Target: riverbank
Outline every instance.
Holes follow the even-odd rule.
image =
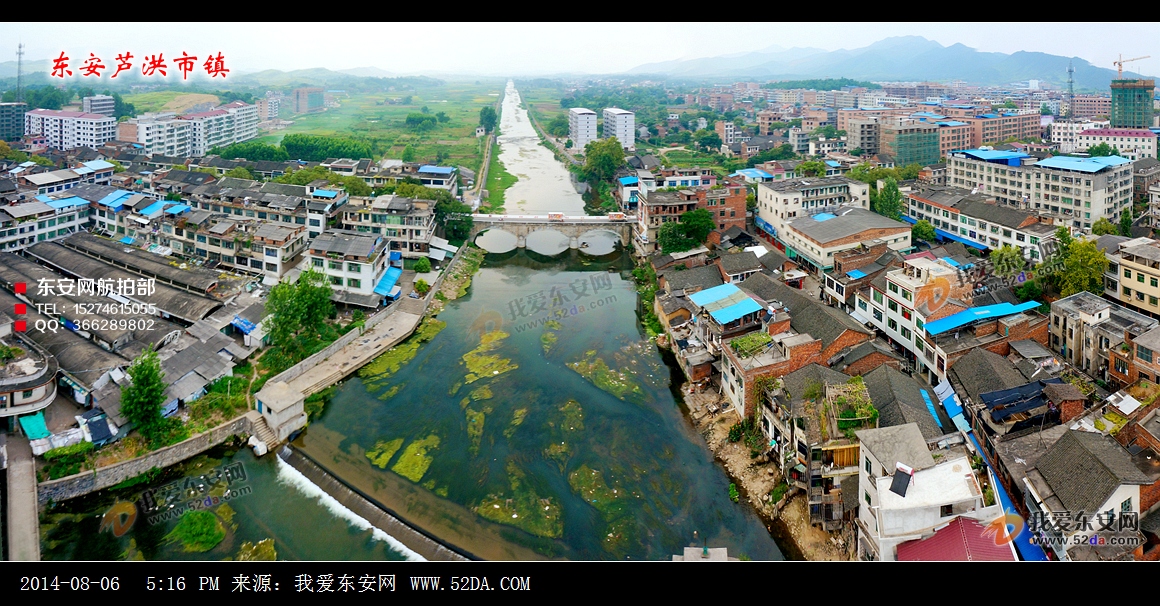
[[[837,536],[809,524],[805,493],[791,489],[787,496],[775,504],[771,499],[771,494],[783,479],[775,463],[751,458],[749,449],[740,442],[729,442],[729,428],[741,420],[724,396],[710,390],[703,392],[690,391],[690,384],[686,383],[680,388],[687,410],[695,427],[704,438],[709,450],[725,469],[731,481],[735,483],[741,496],[746,498],[766,524],[768,530],[780,540],[788,558],[796,557],[810,561],[848,560],[844,550],[835,543]],[[715,407],[719,412],[713,413],[711,407]]]

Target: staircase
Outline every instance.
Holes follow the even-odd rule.
[[[255,434],[260,440],[266,444],[269,452],[274,452],[280,441],[272,429],[268,425],[265,418],[259,415],[257,419],[252,421],[252,428]]]

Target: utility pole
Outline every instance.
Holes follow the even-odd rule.
[[[22,94],[22,59],[24,52],[24,47],[23,43],[18,43],[17,58],[18,62],[17,71],[16,96],[16,102],[20,102],[23,101]]]
[[[1066,117],[1071,119],[1073,116],[1074,92],[1074,68],[1071,60],[1069,60],[1069,65],[1067,70],[1068,76],[1068,93],[1067,97],[1068,105]]]

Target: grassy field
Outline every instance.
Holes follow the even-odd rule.
[[[125,101],[134,105],[138,113],[169,111],[179,113],[201,103],[211,103],[216,104],[220,101],[215,95],[196,93],[183,93],[179,91],[157,91],[124,96]]]
[[[567,115],[567,110],[560,106],[561,90],[552,88],[532,88],[528,89],[519,89],[524,105],[536,118],[540,123],[545,125],[558,115]]]
[[[418,161],[435,161],[438,151],[445,154],[444,164],[462,165],[474,170],[481,168],[483,145],[474,135],[481,107],[496,103],[504,85],[501,81],[477,83],[449,82],[445,84],[389,93],[337,95],[340,106],[318,113],[283,118],[294,122],[285,129],[269,133],[257,141],[274,144],[287,134],[297,133],[356,137],[370,140],[375,157],[400,158],[407,144],[413,145]],[[451,119],[448,123],[439,123],[432,131],[419,132],[405,125],[406,115],[420,112],[425,105],[432,115],[442,111]],[[388,104],[389,100],[400,100],[405,96],[412,96],[409,104]]]
[[[493,151],[489,168],[486,189],[488,193],[487,203],[479,208],[480,213],[504,213],[505,193],[506,189],[512,186],[519,178],[507,172],[503,164],[499,159],[498,145]]]
[[[714,157],[710,154],[684,149],[670,151],[666,152],[663,148],[657,148],[654,152],[657,156],[662,158],[666,165],[670,165],[682,168],[694,167],[711,168],[716,172],[720,173],[725,171],[724,167],[717,163]]]

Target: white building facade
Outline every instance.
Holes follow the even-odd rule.
[[[633,112],[617,108],[606,108],[603,113],[603,134],[605,138],[616,137],[624,149],[628,150],[635,149],[635,116]]]
[[[116,137],[116,119],[111,116],[81,112],[40,109],[36,109],[25,113],[25,127],[24,131],[26,135],[38,134],[44,136],[48,147],[63,150],[85,147],[95,148]]]
[[[597,116],[595,112],[586,108],[569,108],[569,136],[573,143],[573,149],[581,154],[588,143],[597,139]]]

